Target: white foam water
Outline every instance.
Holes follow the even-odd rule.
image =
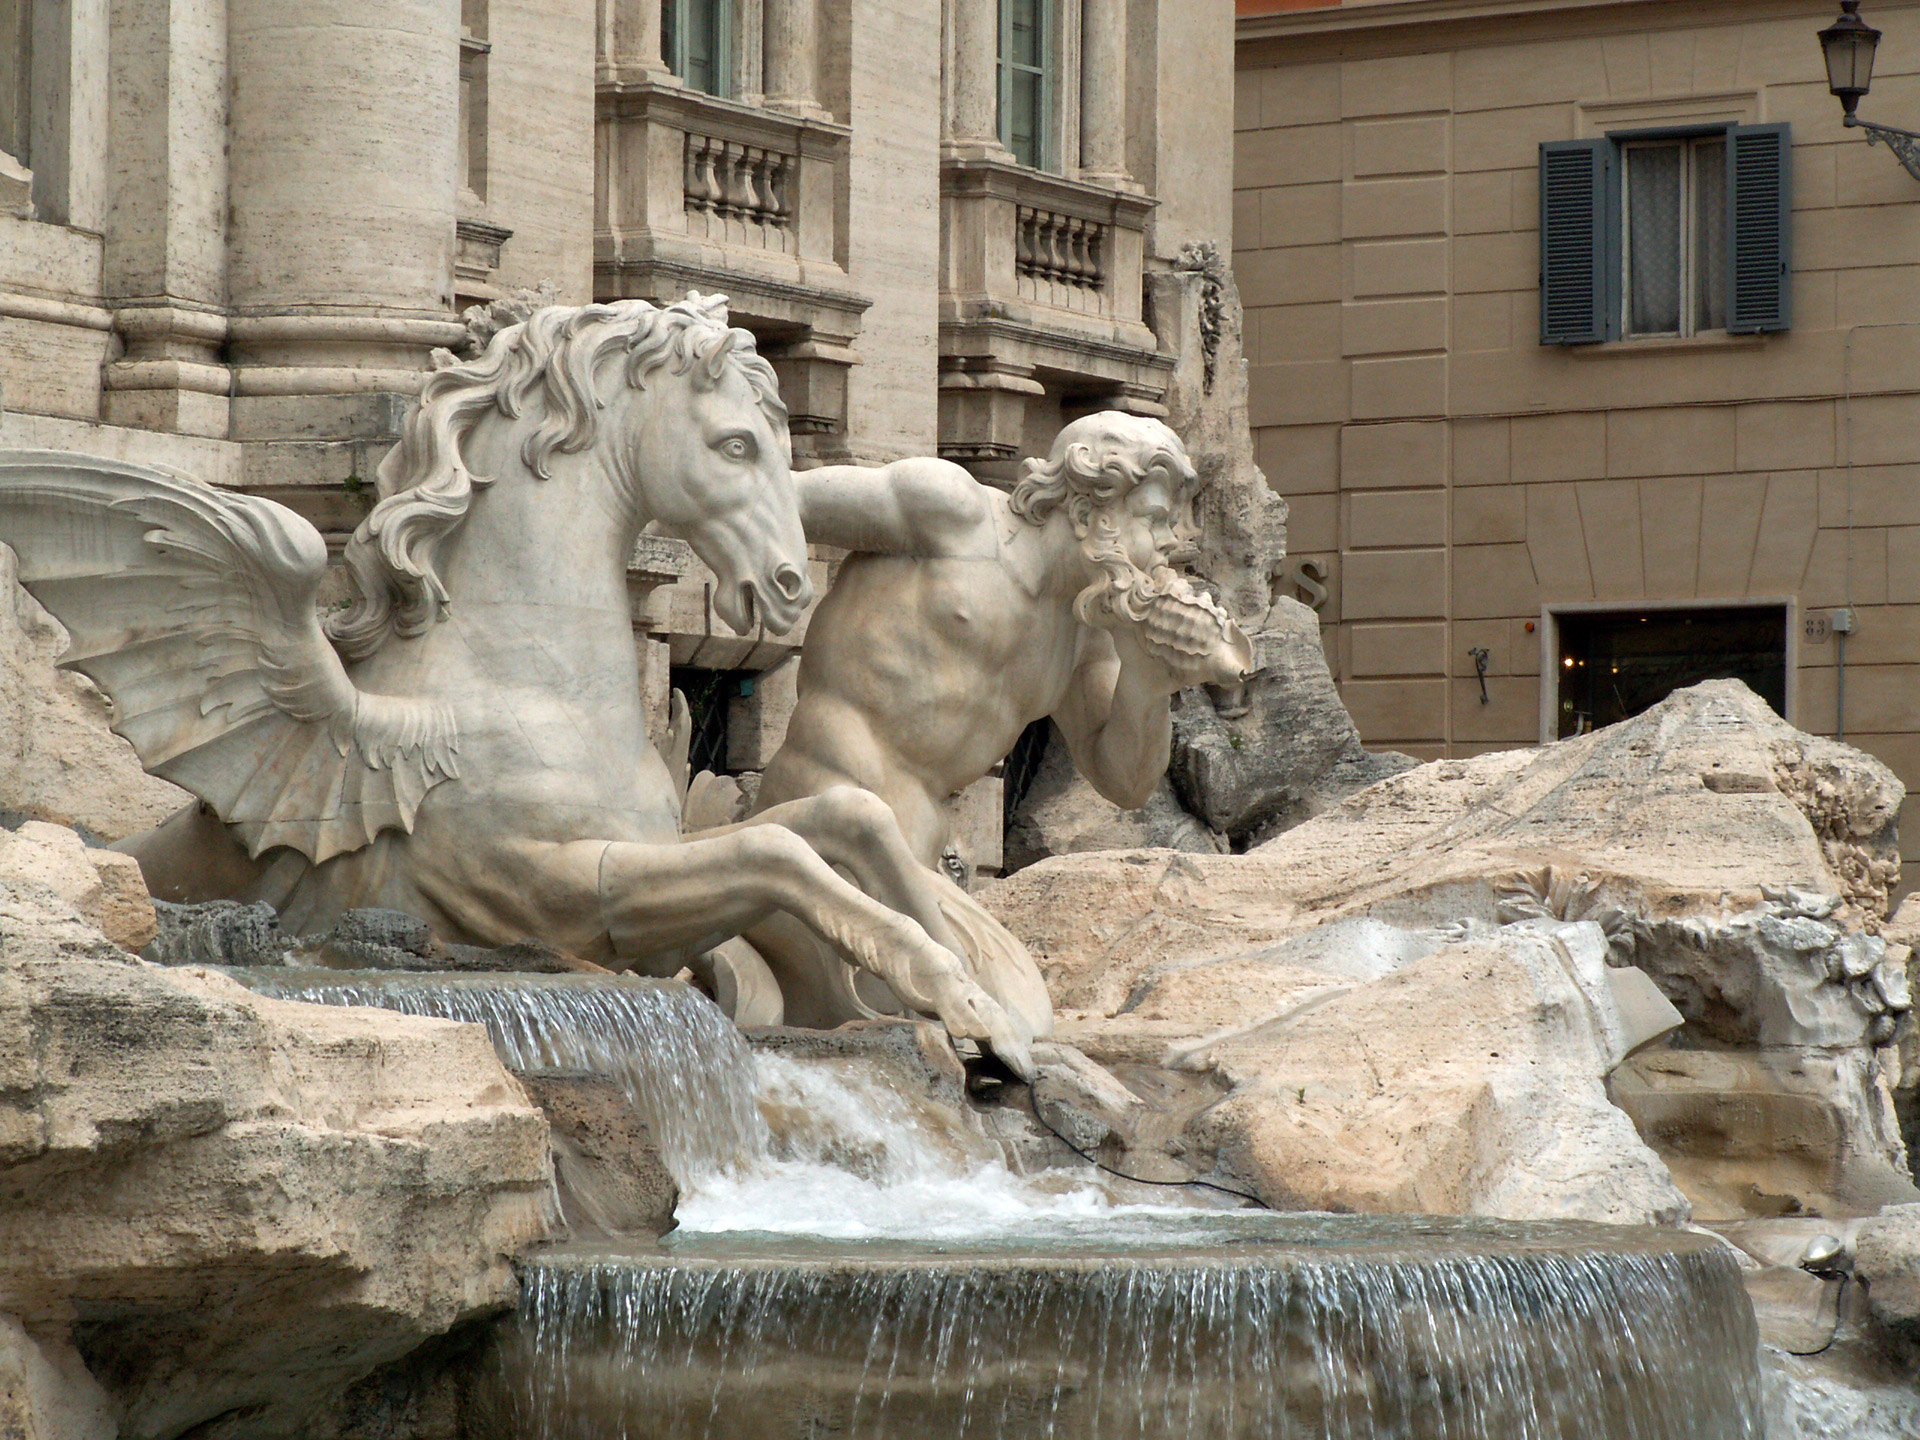
[[[1086,1168],[1024,1176],[1009,1169],[1000,1146],[966,1115],[903,1095],[873,1070],[845,1060],[802,1059],[764,1052],[756,1056],[760,1103],[772,1136],[768,1151],[748,1163],[694,1176],[676,1211],[677,1235],[760,1233],[854,1240],[907,1239],[962,1241],[1001,1235],[1073,1237],[1140,1217],[1192,1213],[1191,1205],[1138,1203],[1119,1197],[1097,1172]]]

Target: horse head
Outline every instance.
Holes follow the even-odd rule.
[[[789,632],[812,597],[806,548],[791,471],[787,416],[771,366],[755,352],[753,336],[743,330],[726,328],[723,298],[693,295],[681,304],[711,320],[711,326],[678,329],[671,344],[686,353],[686,361],[658,360],[636,348],[630,364],[641,375],[669,366],[686,380],[685,388],[657,404],[639,434],[640,453],[633,459],[643,505],[658,530],[685,540],[717,577],[714,608],[729,625],[744,635],[761,623],[775,635]]]
[[[550,481],[556,456],[579,455],[623,495],[632,532],[651,520],[664,533],[686,540],[719,579],[716,612],[743,634],[762,624],[775,634],[790,630],[811,598],[807,551],[792,477],[785,411],[772,367],[756,352],[752,334],[727,324],[724,298],[694,295],[662,309],[642,301],[540,309],[493,335],[479,359],[440,367],[423,385],[420,404],[378,471],[381,499],[356,530],[344,555],[353,594],[350,606],[327,627],[336,645],[350,661],[372,654],[391,636],[417,636],[443,617],[450,599],[438,569],[442,543],[467,520],[475,490],[497,477],[470,472],[462,447],[481,422],[495,416],[515,425],[519,460],[534,481]]]

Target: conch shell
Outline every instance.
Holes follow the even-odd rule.
[[[1182,575],[1156,575],[1158,593],[1149,603],[1136,631],[1147,650],[1178,678],[1182,688],[1203,684],[1232,685],[1246,679],[1253,669],[1252,644],[1239,626],[1210,595],[1191,586]]]

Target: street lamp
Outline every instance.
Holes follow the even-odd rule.
[[[1858,15],[1859,0],[1842,0],[1842,14],[1833,24],[1819,34],[1832,93],[1841,100],[1847,124],[1857,124],[1855,110],[1860,98],[1869,92],[1875,55],[1881,32],[1867,25]]]
[[[1920,134],[1859,119],[1855,111],[1860,99],[1869,92],[1875,55],[1881,32],[1866,24],[1858,14],[1860,0],[1841,0],[1841,15],[1819,34],[1831,92],[1843,103],[1843,125],[1866,130],[1869,144],[1884,142],[1913,177],[1920,180]]]

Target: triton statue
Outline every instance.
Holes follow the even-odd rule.
[[[1221,608],[1170,566],[1196,539],[1190,516],[1196,473],[1177,434],[1157,420],[1104,411],[1066,425],[1045,460],[1030,460],[1011,495],[983,485],[949,461],[914,457],[881,468],[825,467],[796,475],[808,537],[853,551],[811,620],[800,665],[798,705],[757,796],[762,814],[852,784],[886,801],[920,864],[934,868],[948,839],[944,800],[989,773],[1031,721],[1051,716],[1081,773],[1108,799],[1128,809],[1142,806],[1167,769],[1170,740],[1169,697],[1184,686],[1241,681],[1252,667],[1251,644]],[[1036,1036],[1051,1032],[1051,1010],[1044,984],[1024,946],[943,876],[938,915],[918,917],[936,939],[967,954],[977,979]],[[830,1025],[870,1010],[869,1001],[839,958],[778,916],[749,935],[779,980],[790,1021]]]

